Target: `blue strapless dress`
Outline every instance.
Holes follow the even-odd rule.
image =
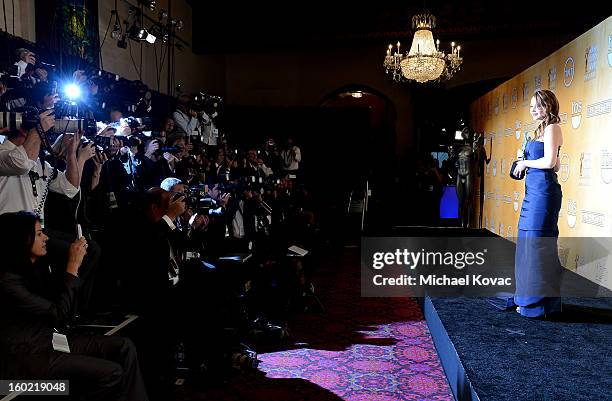
[[[516,291],[514,295],[514,304],[520,306],[520,313],[525,316],[532,317],[537,317],[561,311],[560,287],[562,268],[558,259],[557,239],[559,234],[557,225],[559,213],[561,207],[562,193],[556,174],[553,169],[544,169],[528,168],[525,177],[525,196],[523,201],[519,220],[515,259],[515,275]],[[538,159],[544,156],[544,143],[539,141],[528,141],[525,151],[525,159],[530,160]]]

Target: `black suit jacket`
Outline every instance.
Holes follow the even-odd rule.
[[[170,246],[172,246],[177,260],[184,240],[182,233],[177,229],[173,231],[164,220],[153,223],[143,218],[133,225],[139,229],[130,245],[131,249],[130,256],[130,270],[126,274],[126,293],[130,306],[135,312],[144,316],[152,316],[170,313],[177,307],[176,289],[169,284],[168,269],[170,262]]]
[[[71,314],[80,284],[80,279],[66,272],[58,291],[49,291],[52,285],[46,274],[40,274],[22,275],[11,272],[0,272],[0,377],[18,377],[14,374],[26,374],[30,377],[42,377],[48,364],[48,358],[52,350],[52,339],[54,328],[58,328]],[[33,268],[44,269],[41,265]]]

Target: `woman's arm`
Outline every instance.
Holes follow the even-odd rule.
[[[557,153],[559,148],[562,144],[562,135],[561,128],[556,124],[552,124],[547,126],[544,133],[544,157],[534,160],[524,160],[523,162],[526,167],[542,169],[550,169],[556,167],[558,158]]]
[[[5,299],[16,309],[26,314],[35,315],[48,320],[52,325],[56,325],[66,319],[72,311],[72,306],[76,298],[78,288],[80,283],[79,278],[67,272],[64,277],[64,287],[56,300],[52,301],[38,295],[32,292],[28,289],[24,280],[20,275],[9,273],[4,273],[0,279],[0,291],[4,293]]]
[[[555,172],[558,172],[560,169],[560,159],[558,156],[557,159],[554,169]]]

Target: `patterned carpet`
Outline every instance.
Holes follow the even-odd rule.
[[[359,248],[348,248],[335,260],[320,268],[315,280],[316,290],[327,309],[327,314],[300,314],[290,325],[292,345],[285,350],[261,354],[260,374],[238,376],[219,388],[208,388],[205,393],[180,399],[227,401],[239,400],[318,401],[336,400],[355,401],[449,401],[453,399],[421,310],[413,299],[399,298],[361,298],[359,284]]]

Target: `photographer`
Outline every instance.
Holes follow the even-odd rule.
[[[0,215],[0,251],[4,258],[0,272],[0,379],[21,379],[70,380],[70,395],[77,395],[79,399],[144,401],[148,399],[140,373],[135,347],[130,340],[119,337],[70,335],[66,338],[56,333],[71,316],[81,283],[79,276],[80,266],[89,246],[83,237],[75,241],[70,246],[67,262],[63,267],[61,285],[56,289],[53,285],[45,260],[48,237],[44,234],[38,217],[31,213],[19,212]],[[56,339],[61,336],[67,341],[69,353],[59,350]]]
[[[36,127],[29,128],[30,125],[40,125],[43,135],[54,126],[53,110],[46,110],[38,116],[39,122],[28,121],[28,125],[8,134],[7,139],[0,147],[0,213],[22,211],[20,210],[33,211],[44,221],[46,200],[50,191],[72,200],[79,192],[84,161],[92,156],[83,152],[80,163],[76,153],[81,144],[80,135],[68,134],[63,136],[60,145],[65,164],[65,171],[61,171],[55,166],[39,158],[42,142],[41,136]],[[77,233],[77,226],[73,225],[64,231],[45,228],[51,239],[49,244],[51,261],[57,275],[59,276],[61,267],[65,262],[70,244]],[[82,269],[85,290],[81,292],[80,309],[84,310],[88,307],[93,281],[93,277],[99,255],[99,247],[93,246],[88,254]],[[40,90],[33,98],[38,105],[46,102],[53,103],[53,97],[45,94],[47,90]]]
[[[192,135],[193,132],[196,131],[196,135],[200,135],[197,130],[198,124],[198,115],[196,111],[190,109],[191,98],[187,95],[181,95],[179,98],[177,108],[173,114],[173,118],[175,122],[175,132],[181,134],[188,136]]]
[[[33,86],[30,92],[28,100],[28,105],[35,107],[40,111],[48,110],[54,108],[55,104],[59,101],[59,97],[56,92],[55,88],[51,84],[44,82],[40,82]]]
[[[297,176],[299,172],[299,164],[301,161],[301,153],[300,148],[293,143],[293,139],[289,137],[286,142],[283,150],[281,151],[280,156],[283,162],[283,171],[288,174],[295,175]]]
[[[253,149],[248,150],[247,155],[246,161],[246,165],[242,175],[246,177],[252,176],[263,177],[267,177],[273,174],[272,169],[266,166],[264,162],[258,155],[257,150],[253,148]]]
[[[39,157],[41,146],[41,138],[36,128],[32,127],[27,130],[21,128],[14,132],[5,133],[8,139],[0,147],[0,213],[13,212],[24,210],[35,211],[42,216],[47,190],[63,194],[72,198],[78,193],[81,173],[76,154],[79,143],[73,134],[65,136],[63,146],[66,150],[66,172],[55,171],[51,165],[47,162],[42,163]],[[51,109],[40,113],[40,125],[45,132],[50,130],[54,125],[54,118]]]
[[[138,345],[145,362],[143,366],[151,394],[164,394],[171,387],[173,350],[176,343],[185,333],[187,319],[184,314],[187,310],[179,284],[183,284],[181,267],[183,263],[182,252],[184,244],[182,233],[178,231],[174,222],[186,212],[185,196],[173,195],[160,188],[152,188],[144,194],[140,209],[141,213],[132,217],[132,225],[135,230],[131,246],[133,250],[127,257],[126,264],[129,268],[122,271],[123,292],[129,307],[142,317],[143,335]],[[170,399],[161,395],[159,399]]]
[[[168,138],[167,144],[171,147],[177,148],[171,155],[175,158],[168,161],[170,163],[174,163],[174,176],[181,179],[183,182],[191,184],[200,179],[200,171],[202,167],[195,157],[190,154],[190,151],[194,148],[191,144],[187,142],[186,137],[180,134],[176,134]]]
[[[27,49],[23,48],[18,48],[15,52],[19,59],[14,65],[16,65],[18,69],[17,75],[19,79],[26,73],[26,69],[28,65],[34,65],[36,62],[36,58],[34,53]]]
[[[22,91],[11,89],[8,88],[9,80],[3,76],[0,80],[0,110],[11,111],[18,110],[22,108],[26,104],[27,100],[25,96]]]
[[[173,174],[175,160],[176,158],[172,155],[162,146],[162,142],[158,139],[154,139],[145,143],[145,149],[144,156],[140,158],[140,164],[137,168],[137,174],[139,178],[139,188],[146,190],[153,187],[159,186],[162,181]]]
[[[205,230],[210,220],[208,215],[199,214],[190,207],[198,205],[187,205],[186,211],[176,220],[174,222],[178,229],[179,229],[186,233],[188,238],[192,237],[192,230]],[[168,177],[161,182],[160,187],[166,191],[174,195],[174,194],[185,195],[187,192],[187,187],[180,179],[172,177]]]

